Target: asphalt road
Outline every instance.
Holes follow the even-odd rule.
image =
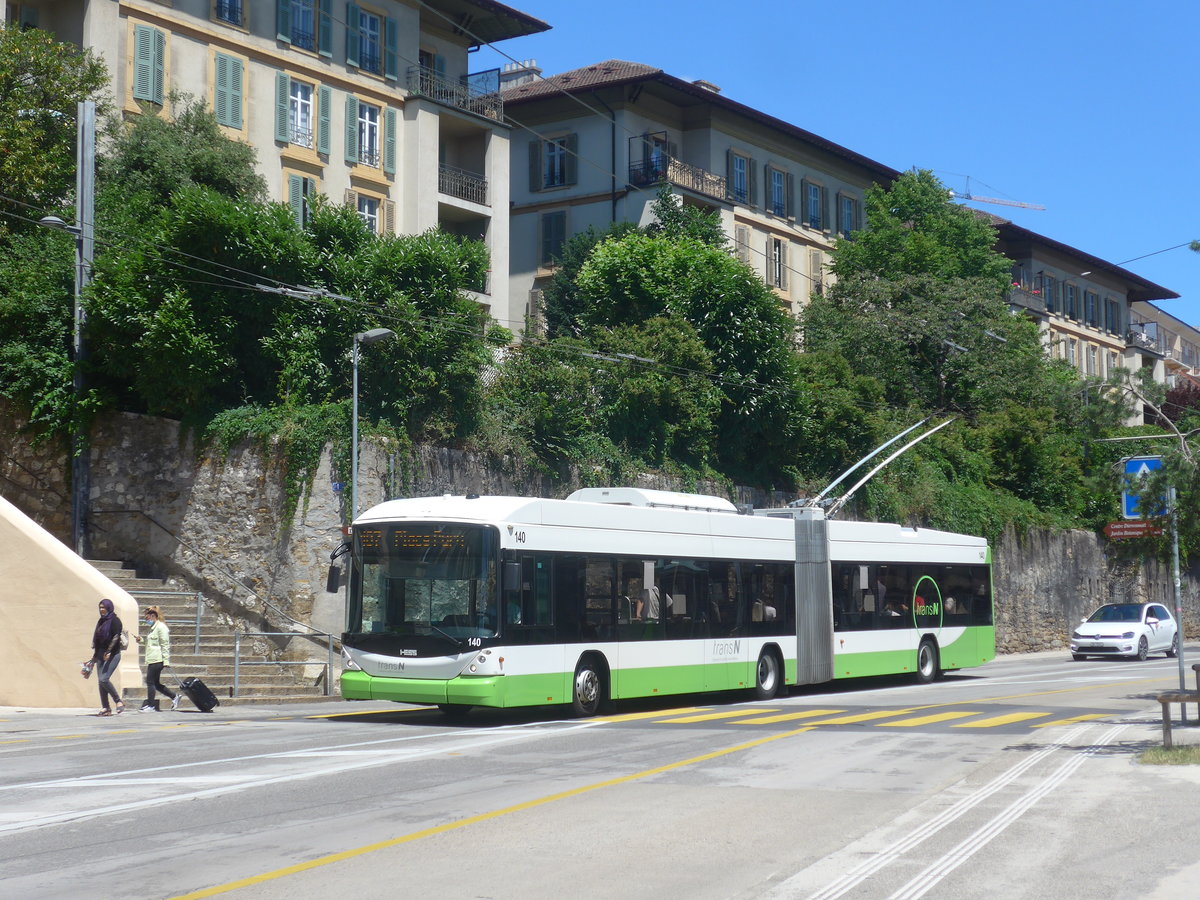
[[[81,711],[0,711],[0,897],[341,897],[588,898],[1083,897],[1192,898],[1200,893],[1200,767],[1148,767],[1135,762],[1138,752],[1161,741],[1157,693],[1179,686],[1175,660],[1073,662],[1058,652],[1009,658],[923,687],[898,679],[873,679],[806,689],[764,704],[727,694],[622,704],[613,715],[591,720],[562,719],[562,711],[476,711],[456,722],[424,708],[343,702],[94,718]],[[1176,728],[1177,742],[1200,742],[1200,727]]]

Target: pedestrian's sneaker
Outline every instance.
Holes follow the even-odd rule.
[[[149,704],[150,703],[145,703],[140,707],[139,712],[142,713],[149,711],[154,711],[154,707]]]
[[[179,704],[182,696],[182,692],[178,692],[172,699],[171,703],[171,707],[172,711],[177,710]]]

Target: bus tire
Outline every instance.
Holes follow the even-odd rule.
[[[446,718],[465,718],[471,708],[469,705],[448,703],[441,703],[436,705],[438,709]]]
[[[756,700],[769,700],[774,698],[778,692],[781,680],[781,669],[777,655],[770,649],[764,648],[760,654],[756,665],[754,695]]]
[[[917,653],[917,663],[916,674],[917,682],[921,684],[928,684],[937,679],[939,672],[939,656],[936,643],[933,639],[928,637],[921,640]]]
[[[596,715],[604,700],[604,677],[600,666],[594,656],[584,656],[577,665],[572,682],[572,710],[577,717],[590,717]]]

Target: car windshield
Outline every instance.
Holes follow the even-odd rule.
[[[1095,611],[1089,618],[1088,622],[1141,622],[1143,606],[1139,604],[1114,604],[1104,606]]]

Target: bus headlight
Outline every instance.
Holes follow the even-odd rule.
[[[347,650],[343,647],[341,655],[342,655],[343,661],[344,669],[352,671],[362,671],[361,667],[357,664]]]

